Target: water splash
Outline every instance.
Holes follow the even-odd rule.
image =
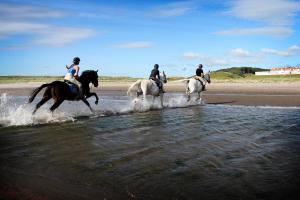
[[[0,96],[0,126],[10,126],[31,125],[60,122],[73,121],[83,116],[92,118],[99,117],[117,115],[126,114],[134,112],[144,112],[152,110],[162,109],[160,102],[160,98],[154,98],[150,97],[144,100],[140,98],[131,99],[126,96],[103,96],[100,100],[100,105],[93,105],[93,101],[90,102],[95,112],[95,114],[90,113],[89,109],[81,102],[72,102],[66,101],[52,114],[49,110],[49,108],[54,101],[50,101],[40,108],[34,116],[32,112],[39,99],[35,100],[32,104],[25,103],[27,99],[26,97],[10,97],[5,93]],[[185,107],[199,105],[200,103],[192,100],[188,102],[184,95],[173,94],[171,95],[165,95],[164,100],[164,107],[170,108]]]
[[[0,96],[0,125],[5,126],[13,126],[30,125],[50,123],[59,122],[71,121],[75,119],[71,116],[70,116],[63,112],[58,111],[53,114],[47,109],[44,107],[40,108],[40,110],[34,115],[32,115],[33,107],[33,105],[23,103],[21,104],[17,103],[16,99],[17,98],[8,96],[6,95],[8,94],[4,93]]]

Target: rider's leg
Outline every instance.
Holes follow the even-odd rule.
[[[161,85],[161,89],[162,93],[165,93],[165,91],[162,83]]]
[[[205,84],[204,85],[205,82],[202,77],[198,76],[195,76],[195,79],[199,81],[200,81],[200,82],[202,86],[202,91],[206,91]]]
[[[160,92],[165,93],[162,82],[159,80],[158,79],[158,83],[157,81]]]
[[[83,96],[82,88],[82,84],[78,81],[77,81],[75,78],[73,83],[74,83],[78,86],[79,92],[78,90],[78,94],[75,99],[81,99]]]

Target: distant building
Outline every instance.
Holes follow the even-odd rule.
[[[255,75],[285,75],[296,74],[300,74],[300,67],[296,68],[288,67],[284,68],[273,68],[269,71],[267,71],[255,72]]]

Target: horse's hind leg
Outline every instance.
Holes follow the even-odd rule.
[[[50,110],[53,114],[53,112],[57,107],[59,107],[59,105],[65,100],[59,99],[58,98],[52,106],[51,106]]]
[[[200,102],[201,104],[202,102],[202,96],[201,92],[198,92],[198,96],[196,100]]]
[[[190,100],[190,92],[188,87],[186,88],[187,102],[191,101]]]
[[[38,109],[45,103],[50,99],[51,99],[51,95],[48,94],[48,91],[45,91],[44,95],[40,102],[39,101],[35,108],[32,114],[32,115],[35,114]]]
[[[94,114],[95,113],[93,109],[91,107],[88,101],[87,101],[85,98],[81,100],[89,107],[90,111]]]
[[[200,92],[196,93],[198,94],[198,97],[196,98],[197,102],[200,98]]]

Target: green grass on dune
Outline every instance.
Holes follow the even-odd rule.
[[[51,82],[57,80],[63,80],[63,77],[61,76],[0,76],[0,83],[20,83],[37,82]]]
[[[104,82],[119,82],[117,81],[122,82],[132,82],[138,80],[139,78],[128,77],[124,76],[118,76],[114,77],[110,76],[101,76],[100,78],[99,76],[99,81]]]
[[[218,82],[264,82],[291,82],[300,81],[300,74],[288,75],[273,75],[259,76],[252,74],[242,74],[240,75],[232,73],[226,72],[212,72],[211,75],[211,79]]]
[[[256,76],[253,74],[243,74],[239,75],[234,73],[216,71],[218,72],[211,72],[211,80],[214,82],[293,82],[300,81],[300,74],[294,75],[283,75],[261,76]],[[43,82],[48,83],[57,80],[63,81],[63,76],[0,76],[0,84],[11,83],[20,83],[39,82]],[[102,76],[98,78],[100,82],[134,82],[140,78],[125,77],[121,76],[121,77]],[[168,81],[170,82],[183,79],[186,77],[168,77]]]
[[[39,82],[48,82],[57,81],[55,80],[63,81],[63,76],[0,76],[0,84],[11,83],[20,83]],[[115,77],[105,76],[101,76],[100,78],[99,76],[99,81],[104,82],[132,82],[138,80],[138,78],[126,77]]]

